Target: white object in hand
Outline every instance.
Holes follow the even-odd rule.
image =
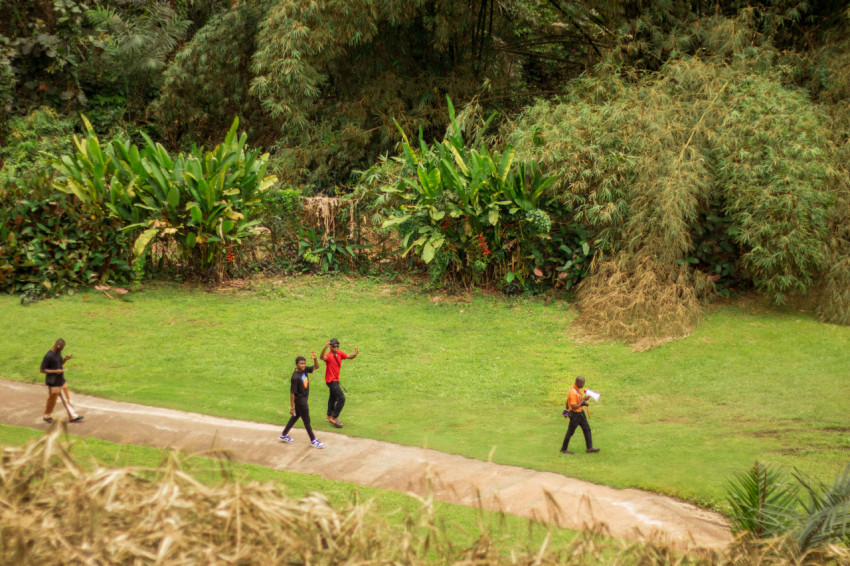
[[[590,389],[585,389],[585,393],[596,402],[598,402],[601,394]]]

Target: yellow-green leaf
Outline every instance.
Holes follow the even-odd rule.
[[[141,257],[144,253],[154,237],[159,233],[159,228],[150,228],[139,235],[134,244],[134,253],[136,257]]]

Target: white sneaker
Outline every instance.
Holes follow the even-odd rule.
[[[323,449],[324,448],[324,444],[319,440],[318,439],[314,439],[311,443],[312,446],[319,449]]]
[[[279,439],[285,442],[290,443],[294,442],[294,439],[287,435],[285,435],[281,434],[280,436],[279,434]]]

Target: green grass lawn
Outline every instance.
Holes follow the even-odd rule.
[[[197,456],[181,458],[183,468],[196,478],[208,484],[231,480],[243,482],[273,482],[284,487],[287,497],[299,499],[313,492],[323,493],[338,510],[349,504],[370,502],[374,512],[392,528],[404,533],[407,519],[428,511],[422,501],[404,494],[325,479],[315,476],[271,469],[255,465],[216,460]],[[548,534],[551,538],[548,544],[558,547],[568,544],[578,536],[576,532],[530,521],[513,516],[464,506],[433,501],[435,524],[446,535],[457,550],[469,547],[485,532],[503,553],[539,548]],[[151,447],[117,444],[94,438],[68,436],[63,437],[69,442],[71,455],[77,463],[90,470],[100,466],[158,468],[167,456],[167,451]],[[28,428],[0,425],[0,445],[22,445],[41,436],[45,432]],[[604,541],[604,537],[596,537],[598,542]],[[225,469],[230,479],[222,474]],[[619,547],[612,545],[611,552]]]
[[[570,338],[575,311],[565,303],[529,299],[507,300],[477,295],[468,302],[439,300],[368,279],[304,278],[263,286],[251,293],[206,291],[159,284],[130,295],[130,302],[109,299],[95,292],[21,306],[16,297],[0,296],[0,312],[7,325],[0,347],[0,377],[41,383],[40,359],[58,336],[67,340],[66,352],[74,354],[67,373],[72,390],[110,398],[282,425],[288,416],[288,382],[295,356],[318,352],[329,338],[338,337],[345,352],[359,346],[361,356],[343,363],[342,382],[349,398],[343,414],[346,433],[560,473],[618,487],[641,487],[722,508],[725,481],[757,460],[792,466],[830,483],[850,458],[850,328],[823,324],[790,309],[775,311],[743,303],[711,308],[702,326],[691,337],[637,354],[621,344],[580,344]],[[558,452],[567,424],[560,414],[570,385],[578,373],[603,396],[589,416],[600,455],[563,456]],[[320,377],[312,381],[311,406],[318,430],[323,431],[327,392]],[[584,449],[580,431],[570,447]]]

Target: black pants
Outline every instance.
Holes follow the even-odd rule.
[[[327,416],[335,418],[338,418],[345,404],[346,398],[338,381],[333,381],[325,384],[329,387],[329,396],[327,412]]]
[[[300,417],[311,440],[315,440],[315,436],[312,430],[308,404],[295,403],[295,415],[291,416],[283,431],[283,435],[287,435]]]
[[[561,450],[567,450],[569,445],[570,440],[574,433],[577,427],[581,428],[585,438],[586,449],[590,449],[593,447],[592,443],[591,430],[586,416],[584,412],[576,413],[571,411],[569,414],[569,425],[562,446]]]

